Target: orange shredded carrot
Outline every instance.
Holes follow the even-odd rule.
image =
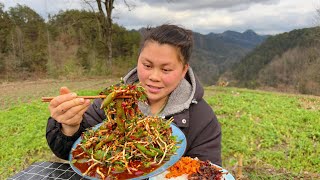
[[[167,175],[166,173],[166,178],[169,178],[176,177],[180,176],[184,174],[192,174],[198,172],[198,171],[200,167],[200,162],[197,160],[193,159],[189,157],[182,157],[180,160],[168,169],[169,173]]]

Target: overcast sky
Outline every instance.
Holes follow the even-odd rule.
[[[116,0],[113,16],[115,22],[129,29],[138,29],[142,27],[158,25],[164,23],[168,23],[177,24],[203,34],[207,34],[211,32],[217,33],[221,33],[227,30],[232,30],[242,32],[248,29],[252,29],[259,34],[276,34],[302,28],[312,27],[320,24],[320,16],[317,15],[316,10],[320,8],[320,0],[127,0],[128,4],[134,5],[134,8],[129,11],[125,5],[123,0]],[[47,17],[47,14],[56,14],[59,10],[74,9],[83,9],[89,7],[84,4],[82,0],[0,0],[5,6],[6,11],[10,7],[14,6],[18,3],[22,5],[26,5],[34,10],[42,16]]]

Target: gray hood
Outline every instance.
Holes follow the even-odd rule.
[[[166,116],[170,116],[181,112],[189,108],[191,103],[197,103],[197,101],[203,97],[203,93],[204,93],[203,89],[199,82],[195,76],[191,67],[189,67],[188,71],[185,78],[180,82],[178,86],[170,95],[167,104],[163,110],[163,111],[158,115],[163,117]],[[124,78],[124,83],[128,84],[132,84],[138,82],[137,68],[135,68],[129,72]],[[150,109],[149,105],[147,103],[139,102],[139,109],[146,115],[152,115]]]

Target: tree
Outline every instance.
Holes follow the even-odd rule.
[[[101,29],[101,35],[102,37],[101,42],[104,44],[106,52],[107,62],[107,64],[111,69],[112,65],[112,23],[113,25],[112,16],[112,11],[114,7],[113,4],[114,4],[114,0],[95,0],[98,10],[97,16],[96,16],[99,22],[99,25]],[[94,12],[96,11],[94,7],[93,6],[93,1],[88,0],[84,0],[85,3],[89,5]]]
[[[112,39],[113,29],[112,31],[113,24],[112,15],[114,7],[114,1],[116,0],[95,0],[95,4],[96,4],[98,9],[97,18],[98,19],[101,30],[102,37],[102,41],[105,46],[106,50],[107,63],[111,70],[112,66],[112,60],[113,56],[112,45]],[[84,2],[90,6],[93,11],[95,11],[95,9],[92,4],[93,4],[92,1],[88,0],[84,0]],[[131,5],[130,5],[125,1],[127,0],[123,0],[126,5],[129,9],[130,10]]]
[[[8,47],[9,41],[8,34],[9,34],[12,27],[12,24],[10,19],[8,13],[3,10],[4,8],[4,6],[1,2],[0,4],[0,72],[6,72],[6,62],[5,57],[7,54],[9,50],[9,45]],[[3,73],[2,74],[3,76]]]
[[[47,52],[44,50],[48,49],[46,47],[45,29],[46,25],[43,18],[33,10],[27,6],[23,6],[18,4],[16,7],[11,7],[8,13],[14,27],[11,31],[11,47],[13,55],[16,60],[16,66],[20,71],[31,72],[41,72],[45,70]]]
[[[8,11],[3,10],[5,5],[0,4],[0,78],[8,78],[12,79],[29,78],[26,76],[37,76],[46,74],[51,77],[57,77],[61,76],[76,77],[80,75],[108,75],[112,72],[115,75],[122,75],[135,66],[137,56],[140,37],[140,33],[134,30],[129,31],[115,23],[112,24],[112,48],[113,68],[110,72],[111,67],[106,65],[106,59],[109,55],[106,44],[107,40],[103,34],[98,18],[100,14],[96,12],[84,10],[73,10],[61,11],[57,14],[48,17],[48,23],[29,7],[18,5],[9,9]]]
[[[0,53],[6,53],[8,50],[8,39],[7,37],[12,27],[12,23],[9,17],[8,13],[3,10],[4,6],[1,2],[0,5]]]
[[[105,56],[103,54],[106,52],[101,50],[104,48],[103,44],[99,43],[99,31],[97,27],[96,29],[97,24],[96,13],[83,10],[69,10],[65,11],[61,11],[57,14],[49,18],[49,29],[53,41],[49,43],[51,44],[53,54],[51,54],[52,60],[50,65],[48,63],[48,67],[50,66],[51,72],[48,74],[62,74],[65,72],[58,72],[63,70],[65,66],[64,64],[71,60],[72,60],[74,64],[80,65],[82,69],[89,73],[94,68],[93,65],[94,64],[101,59],[104,61]],[[75,67],[71,69],[78,69]]]
[[[112,16],[111,18],[112,13],[114,0],[106,0],[102,1],[100,0],[96,0],[98,6],[99,12],[99,19],[101,27],[103,31],[103,34],[107,41],[106,44],[107,44],[108,54],[108,62],[111,68],[112,64]],[[105,8],[105,12],[103,9],[103,4]]]
[[[102,36],[100,24],[97,18],[99,12],[95,12],[83,10],[69,10],[65,11],[61,11],[57,14],[50,17],[48,24],[50,34],[53,41],[49,43],[51,48],[50,58],[50,62],[48,65],[49,74],[54,76],[64,73],[65,63],[71,60],[78,66],[72,69],[75,69],[81,66],[82,71],[89,75],[107,75],[111,73],[109,66],[105,66],[107,54],[105,48],[105,44],[101,42]],[[121,69],[125,69],[125,72],[117,70],[117,73],[125,73],[127,69],[133,67],[133,62],[135,62],[140,38],[139,32],[135,31],[128,31],[123,27],[119,26],[115,23],[113,23],[112,30],[112,44],[113,74],[118,66],[121,66]]]

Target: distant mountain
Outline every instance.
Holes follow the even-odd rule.
[[[248,30],[242,33],[231,31],[226,31],[220,34],[216,33],[211,33],[203,35],[194,31],[194,51],[190,63],[202,82],[209,85],[211,84],[215,84],[221,74],[231,67],[232,65],[236,63],[254,48],[263,42],[269,35],[257,35],[253,30]]]
[[[246,32],[240,33],[233,31],[227,31],[217,36],[221,36],[224,41],[233,44],[237,44],[241,46],[241,47],[245,47],[251,49],[262,43],[268,36],[262,36],[257,34],[252,30],[247,30]]]
[[[234,65],[230,72],[232,75],[228,77],[227,72],[224,76],[230,80],[231,77],[234,81],[234,85],[238,86],[256,88],[272,88],[281,91],[287,91],[311,94],[320,95],[320,33],[320,27],[299,29],[273,36],[264,41],[261,45],[248,54],[238,63]]]

